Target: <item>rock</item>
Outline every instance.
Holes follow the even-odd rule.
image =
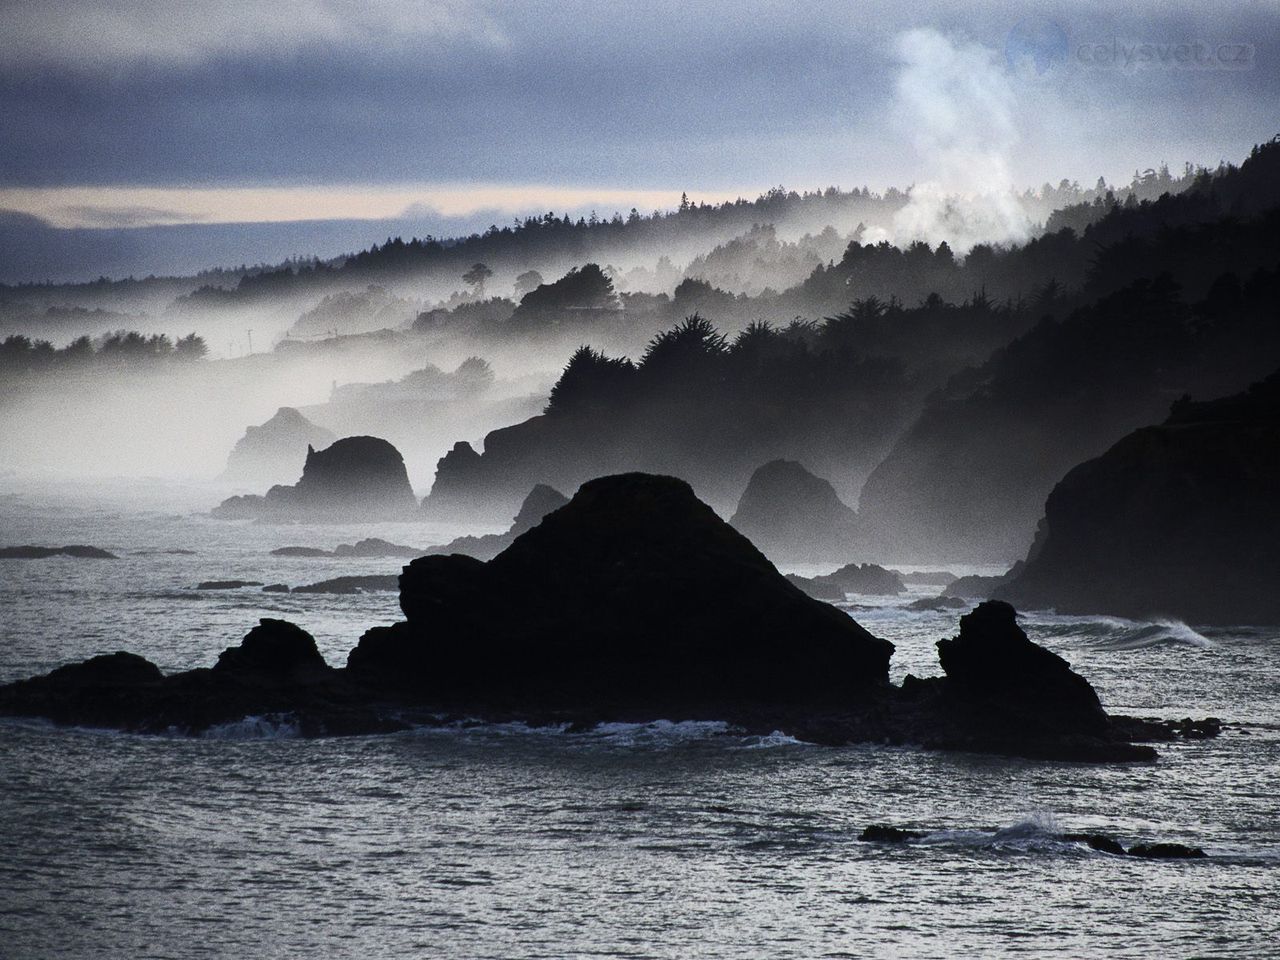
[[[1007,581],[1021,570],[1023,562],[1019,561],[1004,574],[991,576],[971,575],[957,578],[943,588],[941,595],[960,598],[984,600],[992,598]]]
[[[287,546],[274,549],[269,553],[273,556],[313,558],[324,557],[332,557],[334,552],[326,549],[301,546]]]
[[[868,563],[862,564],[852,563],[818,579],[833,584],[845,592],[869,595],[894,595],[904,592],[906,588],[901,579],[895,572],[874,564]]]
[[[243,679],[276,684],[313,682],[328,676],[332,670],[320,654],[312,636],[291,622],[263,617],[257,626],[250,630],[239,646],[224,650],[213,668],[214,674],[231,674]]]
[[[941,611],[966,608],[969,604],[967,600],[959,597],[940,596],[917,599],[906,605],[906,609],[923,612],[930,611]]]
[[[262,592],[273,593],[287,593],[291,591],[288,585],[283,583],[273,583],[262,587]]]
[[[1096,693],[1086,680],[1072,671],[1066,660],[1030,641],[1017,624],[1015,608],[1001,601],[986,601],[961,618],[959,636],[937,642],[940,663],[946,674],[945,697],[968,716],[969,723],[979,728],[988,728],[993,736],[1007,735],[1015,724],[1018,736],[1025,737],[1037,732],[1047,735],[1074,733],[1103,734],[1109,724]]]
[[[568,503],[568,499],[554,489],[544,484],[538,484],[527,495],[515,517],[512,525],[506,533],[481,536],[466,536],[458,538],[445,545],[431,548],[424,553],[433,555],[462,554],[482,560],[491,559],[503,551],[520,535],[537,525],[546,515]]]
[[[1280,624],[1280,500],[1280,375],[1279,371],[1242,394],[1217,401],[1178,404],[1163,425],[1136,430],[1099,457],[1072,469],[1048,495],[1041,527],[1024,567],[995,593],[1025,607],[1052,608],[1065,613],[1101,613],[1137,618],[1174,617],[1196,624]]]
[[[875,638],[840,610],[806,596],[744,538],[675,478],[630,473],[585,483],[575,496],[487,563],[457,554],[414,558],[398,579],[404,623],[367,630],[340,670],[326,666],[305,631],[282,620],[265,620],[213,667],[165,677],[143,659],[119,654],[54,671],[47,676],[0,686],[0,713],[147,731],[202,730],[249,716],[289,716],[306,735],[370,732],[464,717],[588,728],[601,722],[715,718],[760,736],[780,731],[813,744],[896,743],[1058,760],[1117,762],[1154,760],[1155,750],[1135,742],[1213,734],[1219,725],[1209,720],[1158,722],[1106,715],[1091,687],[1062,660],[1025,637],[1009,604],[988,601],[961,619],[959,637],[937,643],[944,676],[887,683],[891,643]],[[355,576],[298,588],[302,592],[395,589],[395,576]]]
[[[0,547],[0,559],[42,559],[57,556],[65,556],[80,559],[119,559],[116,555],[96,547],[81,545],[71,545],[59,547],[27,546]]]
[[[49,679],[63,684],[78,686],[101,685],[117,685],[124,686],[149,683],[159,681],[163,675],[157,666],[144,658],[128,652],[119,651],[114,653],[95,656],[84,662],[57,668],[48,675]]]
[[[860,529],[856,513],[840,500],[831,484],[809,472],[798,462],[781,459],[764,464],[753,473],[732,517],[729,522],[773,559],[813,561],[847,557],[857,546]]]
[[[140,732],[198,734],[254,716],[278,716],[296,724],[304,736],[367,734],[403,729],[406,724],[372,707],[369,693],[350,684],[342,671],[331,669],[320,656],[311,636],[287,621],[263,619],[238,646],[224,650],[215,666],[166,676],[145,659],[124,653],[95,657],[83,663],[60,668],[45,676],[0,686],[0,714],[45,717],[59,723],[116,728]]]
[[[353,575],[334,578],[307,585],[294,587],[291,592],[295,594],[307,593],[353,594],[370,592],[393,591],[399,589],[399,578],[395,575]]]
[[[304,467],[307,450],[312,447],[324,447],[333,443],[336,438],[331,432],[311,422],[296,409],[291,407],[281,407],[270,419],[260,425],[248,427],[244,435],[236,444],[229,455],[225,470],[219,479],[229,483],[279,483],[298,476]]]
[[[629,473],[584,483],[574,498],[488,563],[457,555],[422,557],[407,565],[399,583],[406,623],[368,631],[347,659],[351,672],[402,685],[438,700],[478,696],[564,706],[704,708],[712,703],[854,703],[885,682],[892,645],[869,634],[846,615],[808,597],[786,581],[752,544],[698,500],[687,483],[668,477]]]
[[[1135,844],[1129,848],[1128,854],[1132,856],[1151,859],[1198,859],[1208,857],[1202,848],[1173,843],[1162,842],[1150,844]]]
[[[279,521],[366,521],[408,519],[417,517],[418,505],[409,482],[403,459],[394,446],[379,437],[357,436],[342,439],[318,452],[309,445],[301,479],[294,486],[273,486],[264,497],[246,496],[228,498],[212,514],[221,518],[250,518]]]
[[[222,580],[204,581],[198,584],[195,589],[204,591],[231,590],[249,587],[260,587],[264,584],[260,581],[232,580]]]
[[[365,538],[354,544],[341,544],[334,549],[332,555],[336,557],[351,557],[366,558],[393,557],[410,558],[422,555],[423,551],[417,548],[395,544],[379,538]]]
[[[895,843],[900,844],[927,836],[927,832],[915,830],[898,828],[886,825],[874,825],[866,827],[857,839],[864,842]]]
[[[368,558],[395,557],[410,558],[423,555],[426,551],[414,547],[395,544],[379,538],[365,538],[354,544],[340,544],[332,550],[311,547],[289,546],[272,550],[270,555],[277,556],[312,558],[326,557],[333,558]]]

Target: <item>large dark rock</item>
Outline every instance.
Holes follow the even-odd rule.
[[[1017,624],[1015,608],[1001,601],[986,601],[961,618],[959,636],[937,642],[940,664],[946,673],[945,694],[950,704],[967,714],[979,729],[989,727],[994,734],[1016,729],[1015,736],[1026,736],[1033,732],[1101,734],[1109,724],[1095,691],[1085,679],[1072,671],[1064,659],[1032,642]]]
[[[376,437],[358,436],[345,438],[320,451],[308,447],[302,477],[294,486],[273,486],[264,497],[246,496],[229,498],[213,511],[214,516],[228,518],[249,517],[262,520],[363,521],[406,519],[416,516],[418,507],[401,454],[388,441]]]
[[[856,513],[841,500],[829,482],[814,475],[796,461],[780,459],[766,463],[753,473],[730,521],[733,526],[750,539],[768,556],[779,562],[791,560],[817,561],[847,558],[858,546],[859,525]]]
[[[405,624],[368,631],[348,659],[351,672],[395,682],[437,699],[486,697],[563,705],[668,705],[676,709],[725,702],[798,703],[856,703],[869,689],[886,683],[891,644],[870,635],[845,614],[809,598],[787,582],[758,550],[696,497],[686,482],[667,477],[631,473],[586,482],[568,505],[552,513],[487,564],[462,556],[423,557],[406,566],[400,582]]]
[[[306,451],[313,447],[325,447],[333,443],[336,438],[333,433],[311,422],[294,407],[281,407],[270,419],[260,425],[248,427],[229,455],[226,467],[220,479],[226,482],[241,484],[278,483],[299,475],[305,463]]]
[[[532,489],[523,502],[509,530],[500,534],[459,537],[447,544],[431,548],[422,552],[434,555],[461,554],[485,561],[495,557],[513,543],[516,538],[536,526],[545,516],[570,502],[563,494],[544,484],[538,484]]]
[[[1280,376],[1278,372],[1241,395],[1204,403],[1179,402],[1164,424],[1131,433],[1100,457],[1073,468],[1049,495],[1040,532],[1023,569],[995,592],[1023,607],[1053,607],[1061,612],[1114,614],[1133,617],[1172,616],[1195,623],[1228,624],[1280,624],[1280,499]]]

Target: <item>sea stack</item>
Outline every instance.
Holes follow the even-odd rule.
[[[273,486],[265,496],[245,496],[229,498],[212,512],[222,518],[249,518],[282,521],[341,522],[413,519],[417,514],[418,505],[410,484],[402,456],[389,441],[374,437],[359,436],[345,438],[320,451],[308,446],[301,479],[293,486]]]
[[[816,476],[796,461],[780,459],[764,464],[752,474],[730,523],[776,562],[797,559],[812,561],[847,559],[857,546],[859,523],[855,511],[841,501],[831,483]]]

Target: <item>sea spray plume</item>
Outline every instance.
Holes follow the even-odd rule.
[[[950,39],[934,29],[915,29],[898,35],[894,48],[901,65],[895,88],[895,116],[909,128],[921,157],[935,173],[931,180],[912,186],[909,203],[893,216],[893,240],[900,245],[921,239],[935,245],[944,241],[962,254],[977,244],[1025,241],[1030,236],[1031,222],[1014,193],[1008,158],[1019,139],[1014,116],[1014,91],[994,51],[976,43]]]

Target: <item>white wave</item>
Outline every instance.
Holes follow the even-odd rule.
[[[291,718],[278,715],[268,715],[264,716],[248,715],[239,720],[212,726],[203,732],[202,737],[206,739],[229,740],[265,740],[290,739],[300,736],[300,729],[296,721]]]
[[[743,749],[765,749],[790,746],[805,746],[805,742],[780,731],[776,730],[767,735],[747,737],[742,745]]]

